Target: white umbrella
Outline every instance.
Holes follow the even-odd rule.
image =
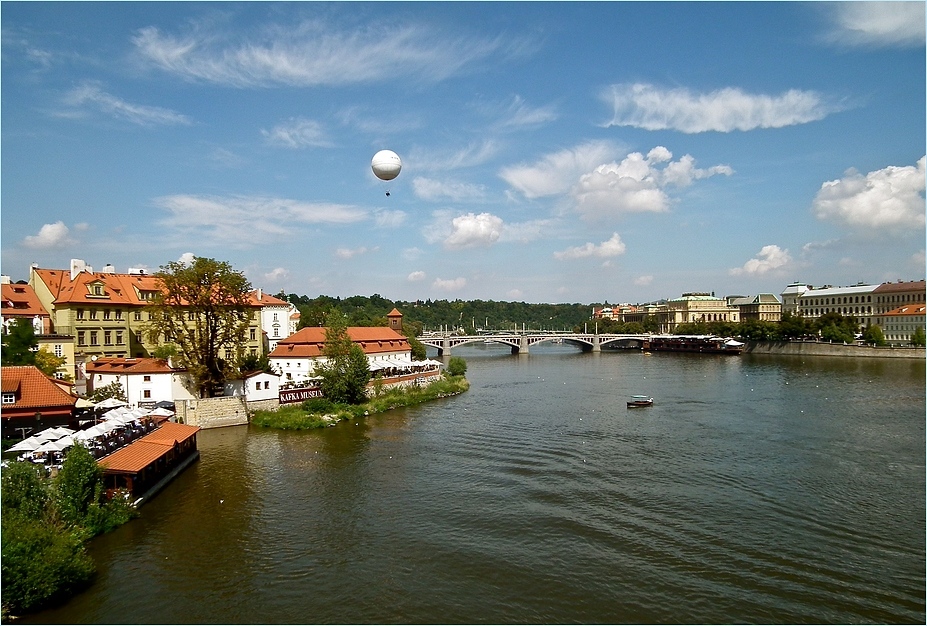
[[[53,441],[58,439],[64,436],[57,432],[57,429],[53,427],[49,427],[31,436],[37,439],[42,442]]]
[[[85,441],[96,437],[103,436],[107,431],[104,429],[102,424],[98,424],[88,429],[79,432],[74,435],[75,440],[80,441]]]
[[[127,406],[127,403],[112,397],[104,400],[96,404],[96,408],[114,408],[118,407]]]
[[[130,413],[129,409],[122,407],[118,407],[104,413],[103,419],[110,419],[116,417],[121,417]]]
[[[33,437],[21,441],[8,449],[8,451],[15,452],[33,451],[37,448],[41,446],[44,442]]]
[[[72,447],[76,441],[73,435],[69,435],[53,443],[59,446],[59,450],[63,450]]]
[[[152,411],[147,415],[152,416],[159,416],[170,417],[174,415],[174,412],[162,407],[159,407]]]
[[[90,408],[95,406],[95,403],[85,398],[78,398],[75,404],[75,408]]]
[[[64,448],[58,446],[59,442],[57,441],[49,441],[34,450],[34,452],[55,452],[60,451]]]

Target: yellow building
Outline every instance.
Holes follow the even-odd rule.
[[[657,314],[661,333],[672,333],[679,324],[717,321],[740,322],[740,310],[736,307],[730,306],[725,298],[719,298],[707,293],[692,292],[683,294],[682,297],[667,301],[664,308]]]

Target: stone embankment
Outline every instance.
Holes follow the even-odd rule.
[[[925,347],[876,347],[864,345],[850,345],[824,342],[795,340],[793,341],[769,341],[765,342],[749,341],[744,347],[744,353],[804,356],[827,356],[861,358],[888,358],[925,359]]]

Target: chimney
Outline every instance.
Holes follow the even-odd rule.
[[[257,300],[260,301],[262,300],[262,290],[263,289],[259,288],[257,290]]]

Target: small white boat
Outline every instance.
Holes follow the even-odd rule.
[[[627,401],[627,408],[637,408],[648,407],[653,406],[654,401],[653,397],[642,395],[636,395],[631,397],[631,399]]]

